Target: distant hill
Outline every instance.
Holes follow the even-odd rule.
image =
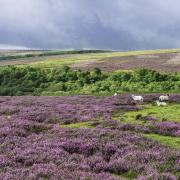
[[[163,72],[180,72],[180,49],[166,49],[164,50],[156,50],[134,51],[121,52],[98,50],[63,50],[65,51],[59,50],[20,50],[0,51],[0,66],[9,65],[22,65],[36,67],[47,68],[51,68],[58,67],[63,65],[67,65],[74,69],[90,70],[97,67],[104,71],[109,72],[121,70],[131,70],[139,68],[146,68],[155,70]]]

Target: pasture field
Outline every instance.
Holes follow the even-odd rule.
[[[145,137],[159,141],[159,142],[168,146],[174,148],[180,149],[180,139],[179,137],[175,137],[165,136],[154,134],[144,134]]]
[[[59,50],[0,50],[0,64],[1,66],[8,65],[17,65],[26,64],[30,64],[34,62],[43,61],[50,59],[56,60],[57,59],[62,60],[62,59],[70,56],[73,55],[90,54],[88,55],[95,53],[95,54],[102,53],[106,53],[111,51],[97,50],[65,50],[67,51]],[[50,57],[52,58],[49,58]]]
[[[136,120],[136,118],[138,115],[147,116],[152,116],[156,118],[158,122],[159,121],[167,121],[180,122],[180,104],[168,104],[167,106],[163,107],[162,106],[158,107],[154,102],[153,106],[152,104],[149,104],[141,106],[142,108],[143,109],[136,112],[129,112],[124,115],[124,117],[126,120],[126,122],[130,123],[132,122],[133,124]]]
[[[54,59],[52,58],[40,61],[34,62],[36,63],[31,63],[31,66],[36,67],[51,68],[63,65],[68,65],[74,69],[78,69],[79,68],[83,70],[90,70],[96,67],[97,67],[107,72],[117,70],[127,70],[139,67],[139,64],[143,64],[141,60],[140,62],[136,60],[136,66],[127,68],[125,67],[121,67],[121,64],[123,64],[125,59],[128,61],[127,64],[132,61],[132,57],[134,60],[137,56],[138,58],[144,61],[151,60],[153,64],[155,59],[156,60],[158,64],[157,58],[159,61],[162,57],[163,60],[162,56],[166,57],[165,60],[170,59],[173,57],[177,57],[176,56],[180,50],[178,49],[174,49],[172,50],[159,50],[139,51],[118,52],[99,53],[78,55],[71,55],[68,57],[61,57]],[[154,57],[150,54],[154,54],[158,56],[153,56],[156,58],[153,58],[149,59],[150,56]],[[147,68],[148,64],[143,63]],[[162,64],[162,62],[159,63]]]
[[[152,50],[136,51],[120,52],[96,51],[99,53],[93,53],[94,51],[90,53],[87,51],[60,51],[40,52],[42,51],[34,52],[10,52],[3,54],[3,51],[0,55],[0,66],[9,65],[20,65],[45,68],[50,68],[59,67],[63,65],[67,65],[74,69],[91,70],[96,67],[104,71],[109,72],[120,70],[130,70],[140,68],[147,68],[152,69],[163,72],[178,72],[180,69],[180,62],[179,57],[180,49],[169,49],[165,50]]]
[[[30,178],[37,179],[57,179],[61,178],[66,179],[110,179],[114,180],[129,179],[176,179],[180,178],[179,168],[180,166],[180,123],[174,119],[178,119],[179,115],[172,114],[166,121],[161,121],[162,115],[167,109],[169,113],[176,107],[179,108],[180,99],[180,95],[171,95],[173,103],[169,106],[155,111],[156,105],[152,111],[156,119],[143,119],[144,123],[131,123],[135,121],[142,121],[141,119],[133,120],[130,123],[122,120],[125,114],[134,113],[138,112],[148,116],[150,111],[151,104],[158,95],[144,95],[145,99],[145,105],[137,105],[132,101],[131,96],[127,94],[114,97],[76,96],[52,97],[33,97],[29,96],[19,97],[0,97],[0,139],[1,143],[0,154],[0,177],[7,179],[21,179]]]

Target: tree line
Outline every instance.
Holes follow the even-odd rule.
[[[54,95],[87,94],[112,94],[115,92],[121,93],[126,92],[148,93],[169,92],[180,92],[180,77],[178,73],[172,74],[160,73],[156,71],[147,69],[139,69],[134,71],[122,72],[114,72],[109,74],[101,71],[100,69],[96,68],[90,71],[74,70],[67,66],[63,66],[60,68],[47,69],[32,67],[27,67],[8,66],[4,67],[0,67],[0,96],[31,95]]]

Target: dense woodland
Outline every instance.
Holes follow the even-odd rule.
[[[81,94],[112,94],[115,92],[123,93],[124,92],[149,93],[156,92],[180,92],[180,78],[179,74],[166,74],[157,72],[153,70],[143,69],[139,69],[134,71],[106,73],[102,72],[100,69],[96,68],[91,71],[72,70],[69,66],[62,66],[61,68],[53,69],[43,69],[41,68],[25,67],[7,66],[0,68],[0,95],[8,95],[12,96],[17,95],[58,95]]]

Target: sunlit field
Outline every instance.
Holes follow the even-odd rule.
[[[56,58],[55,59],[51,58],[37,62],[31,63],[30,65],[34,67],[37,67],[50,68],[65,65],[72,65],[72,68],[74,64],[89,63],[95,63],[100,61],[104,58],[121,57],[131,56],[140,55],[152,54],[167,53],[175,53],[180,52],[180,50],[178,49],[168,49],[166,50],[156,50],[138,51],[131,51],[123,52],[99,53],[79,55],[71,55],[70,57]]]
[[[35,67],[51,68],[64,65],[72,65],[72,68],[75,64],[88,63],[93,63],[102,62],[104,58],[123,57],[133,56],[140,55],[145,55],[169,53],[179,53],[180,49],[164,49],[160,50],[151,50],[135,51],[119,52],[113,51],[115,52],[107,52],[105,51],[101,53],[101,51],[98,53],[92,53],[94,52],[88,54],[85,50],[84,53],[80,53],[75,51],[44,51],[46,52],[40,51],[39,52],[33,51],[26,51],[24,52],[12,51],[4,53],[4,52],[0,53],[0,64],[1,66],[6,65],[21,65],[23,64],[27,66],[28,65]]]
[[[154,102],[153,106],[152,104],[143,105],[141,106],[143,109],[136,112],[131,112],[125,113],[125,115],[124,116],[127,122],[130,123],[132,122],[133,124],[136,120],[136,118],[139,114],[143,116],[152,116],[158,120],[156,121],[162,122],[160,121],[165,121],[180,122],[180,104],[171,104],[171,103],[164,107],[158,107],[155,102]]]

